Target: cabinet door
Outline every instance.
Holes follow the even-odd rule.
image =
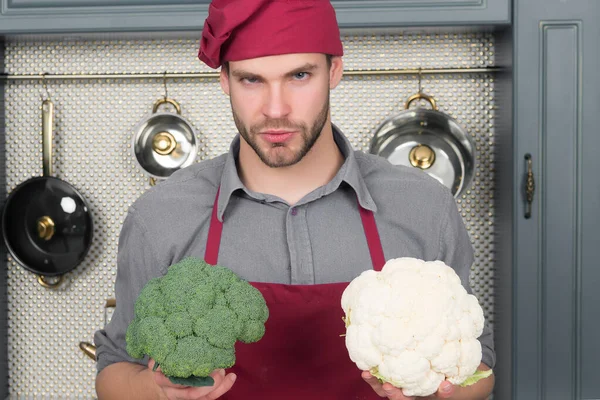
[[[514,34],[514,93],[516,182],[515,199],[515,248],[513,318],[515,335],[514,342],[513,398],[519,400],[544,399],[552,400],[583,399],[600,399],[600,382],[597,371],[600,360],[600,319],[597,312],[600,299],[599,225],[600,221],[600,162],[597,154],[600,149],[600,119],[599,30],[600,4],[597,0],[516,0]],[[531,155],[535,186],[531,218],[525,219],[525,177],[528,167],[527,154]]]
[[[416,0],[331,0],[336,9],[339,23],[343,27],[371,27],[404,26],[475,25],[494,25],[509,24],[511,20],[511,0],[432,0],[428,1]]]
[[[0,0],[0,33],[62,33],[103,32],[127,32],[144,31],[157,32],[164,31],[201,30],[210,0]]]
[[[0,0],[0,33],[84,32],[173,31],[199,31],[202,27],[211,0]],[[402,26],[510,24],[510,0],[432,0],[424,2],[420,0],[332,0],[337,12],[339,24],[342,28],[363,27],[393,27]]]

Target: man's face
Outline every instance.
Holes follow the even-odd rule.
[[[228,72],[221,72],[221,82],[224,90],[230,97],[234,121],[242,137],[261,159],[263,163],[271,167],[283,167],[292,165],[300,161],[315,144],[329,118],[329,92],[332,85],[331,78],[339,82],[332,74],[326,58],[323,54],[286,54],[233,62],[229,63]],[[335,57],[332,61],[334,68],[341,59]]]

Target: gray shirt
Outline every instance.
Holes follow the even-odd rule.
[[[134,301],[148,280],[165,274],[169,266],[187,256],[203,257],[216,191],[221,187],[217,210],[219,219],[224,222],[218,262],[248,281],[293,284],[313,284],[351,281],[372,264],[356,201],[374,213],[386,259],[402,257],[413,257],[425,260],[441,260],[454,268],[469,292],[469,272],[474,259],[472,245],[453,197],[448,189],[421,171],[391,164],[383,158],[354,150],[343,134],[334,129],[334,137],[346,161],[330,182],[308,194],[292,207],[285,201],[275,196],[253,192],[243,185],[237,173],[236,160],[240,143],[239,136],[235,138],[228,153],[177,171],[170,178],[147,191],[129,209],[119,237],[115,291],[117,306],[109,324],[95,334],[98,372],[111,363],[126,361],[144,363],[148,361],[132,359],[125,351],[125,332],[134,315]],[[491,330],[487,325],[480,339],[483,352],[483,362],[492,367],[496,364]]]

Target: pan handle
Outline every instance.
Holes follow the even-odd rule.
[[[45,276],[39,275],[38,275],[37,279],[39,284],[44,287],[47,288],[51,289],[55,289],[59,287],[63,281],[64,277],[65,276],[61,275],[57,278],[56,282],[49,282]]]
[[[160,105],[167,103],[168,103],[174,106],[178,114],[181,115],[181,108],[179,104],[176,100],[169,98],[165,98],[158,99],[154,104],[153,109],[153,113],[156,113]]]
[[[54,106],[51,100],[48,99],[43,101],[42,106],[42,131],[43,161],[43,174],[46,178],[52,176],[52,144],[53,122]]]
[[[79,343],[79,348],[90,358],[95,361],[97,360],[96,353],[96,346],[88,342],[83,342],[83,341]]]
[[[425,100],[431,104],[433,110],[437,111],[438,109],[436,101],[434,97],[426,94],[424,93],[419,92],[409,97],[405,104],[405,109],[409,109],[411,103],[417,100]]]

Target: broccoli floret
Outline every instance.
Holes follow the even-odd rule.
[[[229,287],[231,288],[224,294],[230,309],[232,309],[241,320],[254,320],[263,323],[267,320],[269,313],[264,299],[260,291],[246,282],[241,281]]]
[[[188,313],[184,312],[177,312],[168,316],[165,320],[165,325],[174,336],[178,338],[182,338],[187,337],[193,334],[193,322]]]
[[[215,369],[232,367],[235,363],[235,343],[239,340],[245,343],[255,342],[261,339],[265,332],[264,324],[268,317],[268,308],[260,292],[227,268],[209,265],[199,258],[189,257],[170,266],[165,276],[150,280],[142,290],[135,304],[135,315],[126,332],[127,351],[132,357],[139,359],[147,355],[155,360],[165,375],[180,384],[199,385],[211,385],[210,377],[203,381]]]
[[[213,370],[212,358],[214,349],[207,342],[204,338],[193,336],[189,336],[181,339],[177,342],[177,346],[174,352],[170,354],[161,366],[162,371],[166,375],[177,377],[188,377],[196,372],[198,376],[208,376]]]
[[[169,331],[164,322],[164,319],[160,317],[150,316],[139,320],[137,330],[137,335],[133,336],[134,340],[137,338],[139,342],[140,347],[145,354],[151,355],[154,360],[160,364],[166,359],[167,355],[174,351],[176,344],[176,337]]]
[[[163,296],[161,289],[161,282],[160,278],[154,278],[149,281],[143,289],[136,300],[135,307],[136,316],[143,318],[151,316],[166,317],[167,313],[165,309],[165,305],[162,300]]]
[[[238,320],[235,313],[227,307],[220,306],[216,306],[208,312],[205,316],[198,319],[194,326],[194,332],[196,336],[205,338],[212,345],[219,348],[225,349],[233,347],[243,326]]]
[[[233,283],[236,283],[241,281],[237,275],[230,270],[226,268],[221,266],[216,265],[205,269],[209,279],[213,282],[214,288],[220,292],[226,292]]]
[[[238,340],[239,340],[245,343],[252,343],[260,340],[263,336],[265,332],[265,327],[264,323],[256,320],[248,320],[243,322],[243,327],[241,331],[238,336]]]
[[[189,293],[186,304],[186,308],[189,314],[194,318],[199,318],[207,314],[215,305],[216,292],[212,285],[200,283]]]
[[[142,341],[138,337],[138,333],[139,319],[136,318],[130,323],[126,332],[126,350],[129,355],[134,358],[139,359],[144,358],[145,351],[142,345]]]
[[[223,293],[217,293],[215,300],[215,307],[218,306],[228,307],[228,304]]]

